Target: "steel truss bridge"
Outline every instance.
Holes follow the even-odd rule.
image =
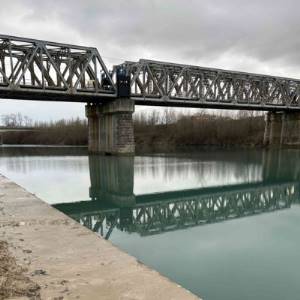
[[[190,227],[213,223],[275,211],[289,208],[294,203],[299,203],[299,182],[286,182],[288,183],[270,184],[255,184],[230,186],[219,188],[209,188],[171,192],[135,196],[135,205],[127,207],[119,207],[111,203],[107,203],[104,199],[74,203],[56,204],[55,207],[67,214],[80,223],[108,239],[114,228],[124,231],[131,232],[136,232],[143,236],[157,234],[169,231],[184,229]]]
[[[265,110],[285,110],[289,111],[300,110],[300,80],[239,72],[147,60],[140,60],[136,62],[125,62],[109,71],[105,65],[97,49],[92,47],[85,47],[10,36],[0,34],[0,98],[36,100],[64,101],[94,103],[103,103],[120,97],[119,89],[122,84],[129,85],[130,93],[127,95],[139,105],[178,106],[192,107]],[[127,80],[119,80],[117,75],[120,70],[126,75]]]

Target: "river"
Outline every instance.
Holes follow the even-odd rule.
[[[110,241],[142,262],[149,266],[205,299],[211,300],[282,299],[298,299],[300,292],[298,277],[300,273],[299,251],[300,247],[300,205],[299,189],[300,167],[300,151],[296,150],[265,151],[261,150],[228,150],[200,151],[196,153],[148,155],[131,157],[89,156],[84,148],[24,147],[4,147],[0,148],[0,172],[53,206]]]

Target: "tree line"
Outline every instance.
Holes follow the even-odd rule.
[[[206,146],[211,147],[253,146],[258,146],[262,145],[264,132],[264,115],[260,113],[241,111],[236,114],[212,112],[208,113],[204,110],[199,111],[196,113],[179,113],[173,109],[167,109],[163,110],[153,110],[150,112],[138,112],[134,114],[134,128],[135,132],[136,148],[138,152],[167,151],[173,151]],[[32,144],[55,145],[87,145],[88,141],[88,124],[86,119],[77,118],[69,120],[62,120],[46,122],[34,122],[29,118],[20,114],[2,116],[2,125],[6,127],[32,127],[33,131],[23,132],[14,132],[4,133],[4,143],[11,144]]]
[[[1,116],[2,122],[2,126],[9,128],[29,127],[29,131],[9,132],[3,133],[3,140],[5,144],[29,144],[36,145],[34,144],[43,145],[72,145],[76,146],[87,145],[88,139],[88,127],[87,120],[78,118],[67,120],[64,119],[56,121],[42,122],[34,122],[29,118],[20,114],[11,114]]]
[[[162,112],[154,111],[150,114],[144,113],[137,114],[135,118],[135,136],[137,148],[143,152],[162,151],[190,150],[200,147],[241,147],[245,146],[256,147],[262,146],[265,126],[264,114],[250,111],[240,111],[234,115],[230,112],[214,112],[208,113],[204,110],[194,114],[180,114],[171,109],[167,109]]]

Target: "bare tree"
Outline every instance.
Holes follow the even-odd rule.
[[[24,116],[20,113],[16,113],[18,114],[11,114],[3,115],[2,114],[1,119],[3,126],[12,128],[26,126],[32,126],[32,121],[28,116]]]

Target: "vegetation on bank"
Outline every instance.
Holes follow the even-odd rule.
[[[200,147],[207,146],[207,147],[258,146],[262,145],[264,132],[264,116],[253,112],[240,112],[234,116],[228,114],[212,113],[208,114],[204,111],[192,115],[180,114],[176,114],[171,110],[167,110],[159,116],[155,113],[149,116],[145,115],[137,115],[135,122],[135,135],[137,150],[146,151],[189,150]]]
[[[134,123],[136,146],[137,151],[143,152],[154,151],[171,151],[189,149],[204,146],[214,147],[245,146],[257,146],[262,145],[264,132],[264,115],[251,112],[242,111],[235,115],[215,113],[207,113],[203,110],[195,114],[179,114],[170,109],[160,111],[154,110],[150,113],[145,113],[141,112],[134,115]],[[33,131],[23,132],[14,132],[4,133],[4,143],[11,144],[32,144],[55,145],[87,145],[88,139],[88,127],[87,120],[77,119],[55,121],[51,122],[39,122],[33,123],[29,118],[18,115],[2,116],[2,124],[6,127],[32,127]]]
[[[19,115],[16,119],[13,115],[1,117],[3,126],[11,128],[18,127],[30,127],[30,131],[9,132],[3,133],[3,142],[6,144],[28,144],[51,145],[72,145],[76,146],[83,145],[87,145],[88,139],[88,131],[87,120],[77,119],[53,121],[49,122],[36,122],[34,123],[30,120]],[[6,119],[6,122],[2,121]]]

